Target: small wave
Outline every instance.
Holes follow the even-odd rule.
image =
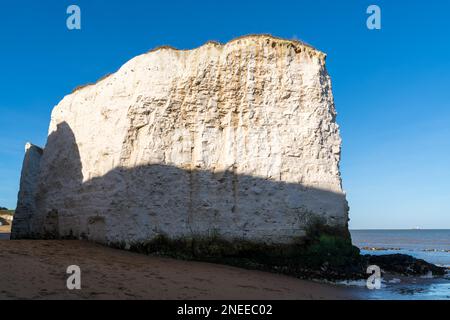
[[[346,286],[367,287],[367,281],[362,279],[360,280],[344,280],[336,282],[334,283],[336,284]]]
[[[421,276],[422,279],[433,279],[434,277],[432,272],[431,271],[429,272],[425,275]]]
[[[399,248],[392,248],[376,247],[363,247],[360,249],[370,251],[399,251],[403,249]]]
[[[450,250],[444,249],[424,249],[420,251],[427,252],[437,252],[450,253]]]
[[[446,253],[450,253],[450,249],[435,249],[431,248],[425,249],[416,249],[418,250],[412,249],[401,248],[391,247],[369,247],[365,246],[360,248],[361,250],[372,251],[407,251],[411,252],[418,251],[425,252]]]
[[[449,279],[450,279],[450,266],[448,265],[444,266],[443,267],[447,268],[446,273],[444,276],[444,278]]]
[[[397,278],[393,278],[393,279],[386,281],[390,284],[396,284],[401,283],[401,280]]]

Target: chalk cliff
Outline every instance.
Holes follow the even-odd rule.
[[[310,220],[318,218],[329,226],[347,230],[348,208],[341,184],[339,169],[341,145],[330,81],[325,65],[325,54],[300,42],[260,35],[238,38],[224,45],[211,42],[193,50],[184,51],[163,47],[133,58],[113,74],[92,85],[81,87],[63,99],[52,112],[48,141],[43,153],[32,148],[23,168],[19,202],[13,227],[12,238],[41,238],[64,237],[85,238],[104,243],[123,243],[127,246],[150,240],[162,234],[170,238],[214,235],[228,240],[241,239],[258,242],[287,244],[303,236]]]

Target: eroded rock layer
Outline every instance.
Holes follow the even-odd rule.
[[[249,36],[234,40],[224,45],[209,43],[190,51],[161,48],[130,60],[118,71],[95,84],[81,88],[64,98],[53,110],[47,143],[39,165],[38,181],[31,184],[22,183],[21,188],[33,189],[33,193],[21,191],[19,202],[27,205],[18,208],[12,237],[66,237],[85,238],[106,243],[137,243],[150,240],[162,234],[171,238],[198,236],[218,236],[227,240],[240,239],[273,243],[288,243],[304,235],[310,219],[319,218],[329,226],[347,230],[348,206],[341,185],[339,166],[341,145],[329,76],[326,71],[324,54],[302,43],[265,36]],[[23,176],[29,175],[25,166]]]

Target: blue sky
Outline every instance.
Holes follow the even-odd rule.
[[[328,54],[327,66],[332,79],[339,124],[343,138],[342,175],[351,209],[351,228],[450,228],[450,21],[450,2],[441,0],[413,1],[402,0],[390,1],[377,0],[307,1],[155,1],[134,0],[122,1],[79,0],[67,1],[18,1],[0,3],[0,206],[15,207],[24,145],[27,141],[43,146],[45,142],[51,109],[76,86],[90,82],[116,70],[129,59],[154,47],[167,44],[180,48],[194,48],[209,40],[227,41],[240,35],[252,33],[270,33],[277,36],[302,39]],[[79,5],[82,11],[82,31],[69,31],[66,27],[66,8],[73,3]],[[366,29],[366,9],[372,3],[382,8],[382,30]]]

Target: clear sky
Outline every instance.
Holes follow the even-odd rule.
[[[331,76],[343,141],[342,168],[344,187],[348,195],[352,228],[450,228],[450,20],[450,1],[436,0],[374,0],[256,1],[252,0],[194,1],[95,0],[23,1],[1,2],[0,10],[0,206],[15,207],[25,142],[30,141],[42,147],[45,143],[51,109],[76,86],[94,81],[106,74],[115,71],[129,59],[154,47],[167,44],[184,49],[194,48],[209,40],[227,41],[238,36],[251,33],[269,33],[281,37],[302,39],[328,54],[327,66]],[[79,5],[82,15],[82,30],[69,31],[66,27],[66,8],[72,4]],[[366,9],[371,4],[380,5],[382,12],[382,30],[368,30],[366,26]]]

